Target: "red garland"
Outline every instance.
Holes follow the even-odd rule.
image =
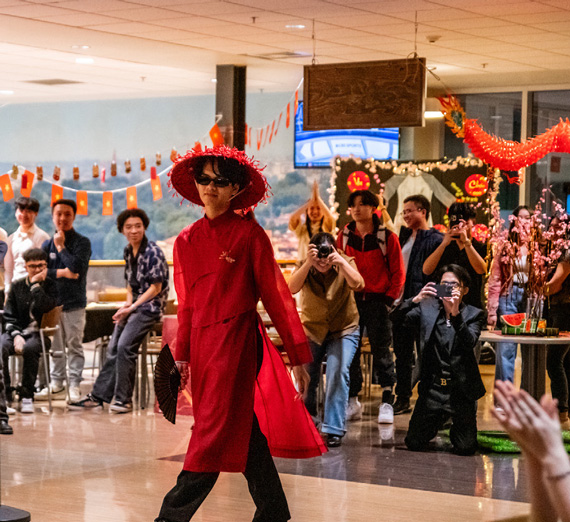
[[[486,163],[502,170],[515,171],[535,163],[550,152],[559,152],[570,153],[570,121],[561,119],[559,123],[542,134],[523,142],[509,141],[490,135],[483,130],[476,120],[466,119],[463,124],[465,133],[464,142],[468,144],[473,154]]]

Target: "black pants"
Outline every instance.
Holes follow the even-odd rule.
[[[387,307],[382,300],[357,300],[357,305],[360,317],[360,326],[361,340],[365,327],[368,337],[373,357],[372,382],[383,387],[392,387],[396,381],[394,362],[390,346],[392,339],[392,329]],[[353,359],[350,370],[350,381],[349,397],[356,397],[362,388],[362,375],[360,363],[360,349],[358,349]]]
[[[253,425],[246,466],[244,475],[248,482],[249,490],[257,508],[253,522],[286,522],[291,518],[284,492],[264,435],[261,431],[255,415]],[[176,486],[165,496],[157,522],[188,522],[196,512],[215,484],[220,473],[192,472],[183,470],[178,477]]]
[[[551,391],[552,397],[558,400],[558,407],[560,412],[567,412],[569,408],[570,380],[570,345],[549,345],[547,353],[547,370],[551,383]],[[566,330],[570,329],[570,305],[553,305],[550,310],[550,317],[553,327],[557,327],[561,330]]]
[[[34,387],[38,372],[39,365],[39,361],[42,351],[41,341],[39,333],[24,334],[25,343],[23,349],[23,365],[22,380],[20,392],[20,398],[34,398]],[[14,340],[9,333],[3,333],[1,339],[1,347],[3,363],[3,369],[4,383],[7,396],[11,395],[12,389],[9,368],[9,357],[15,354],[14,344]],[[50,340],[46,338],[46,350],[50,349]]]
[[[413,379],[413,370],[415,357],[414,354],[414,344],[419,338],[419,331],[408,330],[404,330],[401,325],[394,325],[393,332],[393,344],[396,366],[395,364],[397,382],[395,391],[398,398],[409,400],[412,396],[412,392],[414,384]]]
[[[438,431],[451,416],[452,422],[450,433],[450,439],[455,451],[462,455],[471,455],[477,451],[477,424],[476,419],[477,405],[476,401],[469,400],[461,393],[454,390],[451,385],[445,386],[434,385],[422,387],[420,382],[419,396],[412,415],[405,441],[406,446],[411,450],[418,451],[424,450],[430,441],[436,436]]]

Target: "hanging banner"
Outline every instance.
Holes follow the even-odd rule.
[[[107,216],[113,215],[113,193],[109,191],[103,193],[102,201],[103,201],[102,211],[102,215]]]
[[[77,215],[88,215],[88,196],[86,191],[78,191],[76,196],[77,210]]]
[[[135,186],[130,186],[132,187],[128,187],[126,193],[126,197],[127,209],[130,209],[137,208],[137,191]]]
[[[63,187],[59,185],[53,184],[52,183],[51,200],[52,207],[54,203],[63,198]]]
[[[11,200],[14,196],[12,185],[9,174],[5,174],[0,177],[0,186],[3,194],[3,198],[5,202]]]
[[[34,181],[34,177],[35,177],[34,173],[30,172],[27,169],[22,177],[21,195],[25,197],[30,197]]]
[[[151,185],[153,196],[153,201],[156,201],[162,198],[162,194],[161,185],[159,178],[156,178],[151,180]]]

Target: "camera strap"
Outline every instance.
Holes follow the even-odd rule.
[[[390,270],[389,263],[387,255],[387,230],[385,226],[379,225],[376,234],[376,239],[380,250],[383,256],[386,265],[389,271]],[[346,225],[343,230],[342,237],[342,249],[345,253],[348,242],[351,230]]]

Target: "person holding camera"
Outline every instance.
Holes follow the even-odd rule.
[[[394,415],[393,410],[393,390],[396,380],[393,355],[390,349],[392,338],[392,330],[389,314],[389,308],[400,295],[405,281],[405,272],[401,249],[397,235],[381,225],[380,220],[375,211],[379,205],[379,197],[367,190],[358,190],[351,193],[347,203],[354,220],[346,225],[337,239],[337,247],[348,256],[354,257],[357,267],[365,282],[365,288],[354,293],[360,317],[360,326],[361,338],[366,328],[373,356],[373,382],[378,382],[382,388],[382,402],[379,409],[378,422],[382,424],[392,424]],[[360,350],[357,350],[351,368],[350,400],[348,414],[350,420],[356,420],[361,417],[361,408],[357,398],[362,386],[362,376],[360,364]]]
[[[359,342],[359,317],[353,292],[364,290],[364,280],[357,270],[354,259],[336,251],[334,237],[327,233],[318,233],[311,238],[306,259],[292,275],[289,281],[289,288],[293,294],[301,292],[301,319],[313,356],[313,361],[307,365],[310,378],[305,404],[313,419],[318,422],[316,391],[319,384],[321,365],[326,355],[326,383],[324,412],[321,430],[329,447],[340,446],[346,430],[346,413],[349,391],[349,369]]]
[[[405,441],[406,446],[413,451],[423,451],[447,420],[451,418],[450,440],[456,453],[463,455],[472,455],[477,449],[477,426],[476,422],[477,400],[486,394],[479,370],[475,350],[482,329],[485,323],[485,313],[480,309],[462,302],[469,289],[470,279],[466,270],[458,265],[452,264],[443,267],[438,273],[437,284],[431,282],[424,286],[418,295],[405,301],[391,314],[401,322],[403,328],[420,328],[419,361],[420,365],[419,394],[409,425]]]
[[[423,267],[424,274],[430,276],[442,267],[452,263],[456,264],[467,270],[471,280],[470,292],[465,296],[465,303],[482,309],[482,294],[483,276],[486,272],[487,266],[485,259],[487,252],[486,244],[478,241],[472,237],[472,229],[475,223],[476,212],[471,204],[456,202],[450,206],[448,211],[449,221],[449,227],[441,243],[425,261]]]

